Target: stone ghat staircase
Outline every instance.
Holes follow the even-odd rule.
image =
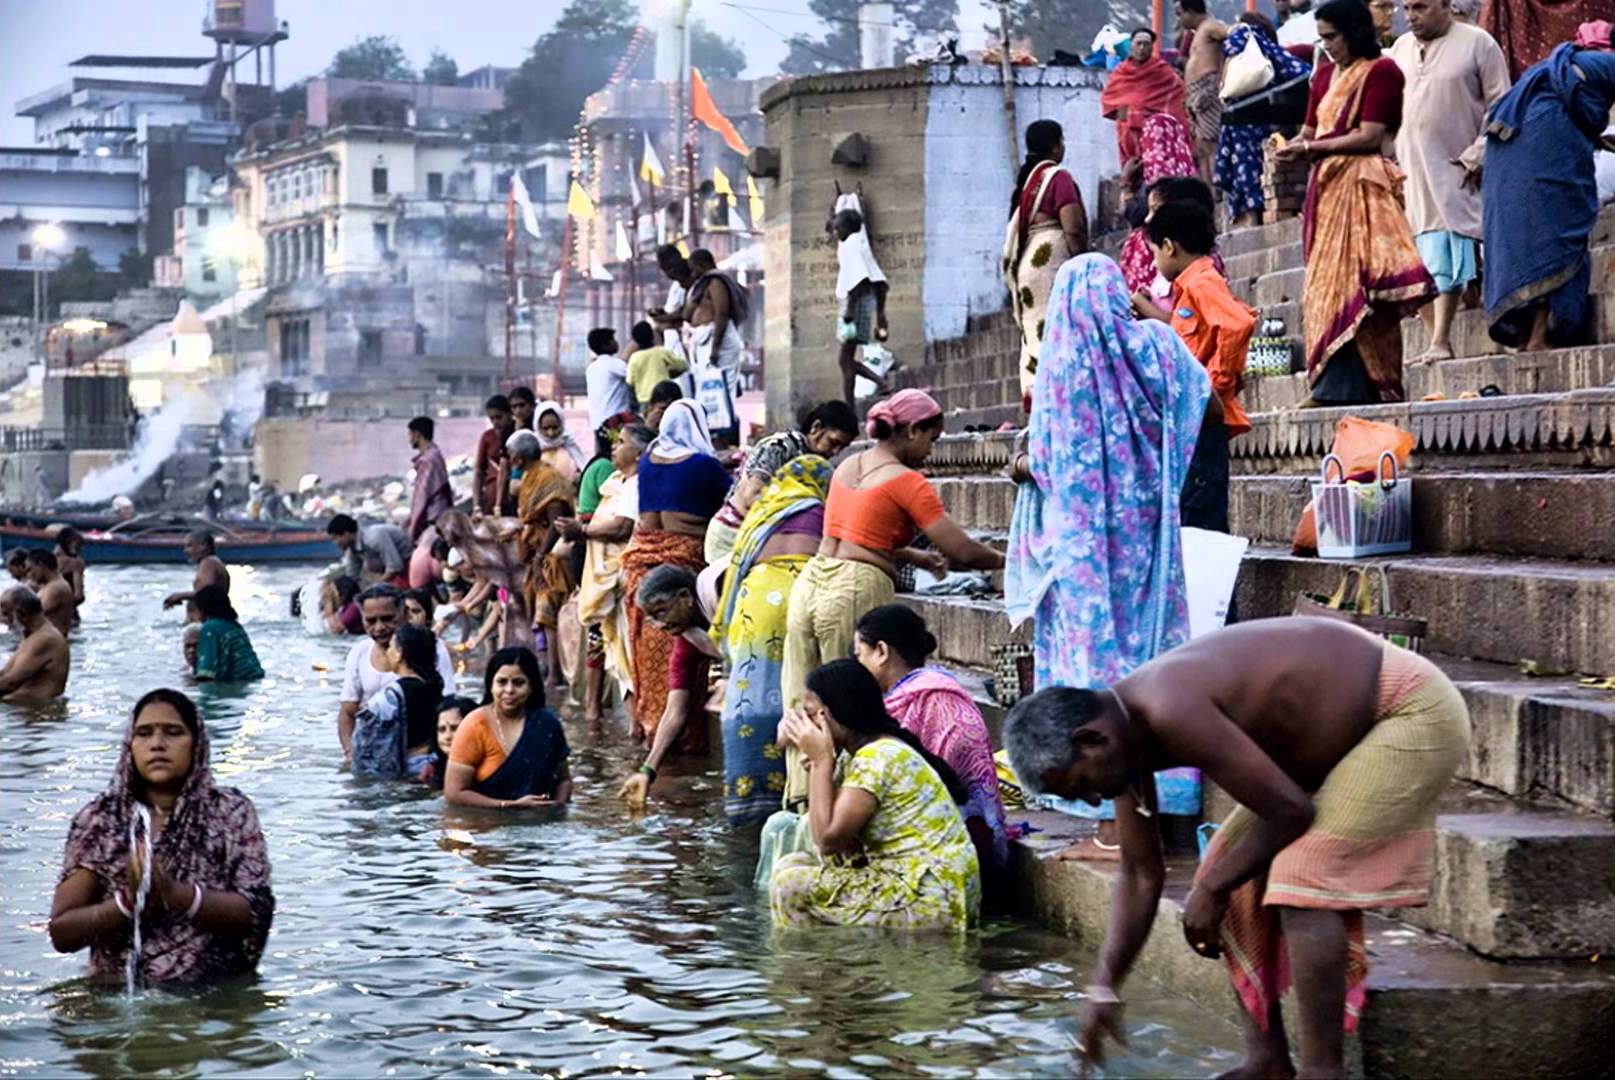
[[[1595,345],[1505,356],[1487,339],[1483,312],[1460,311],[1453,336],[1460,358],[1407,371],[1410,404],[1347,410],[1284,411],[1305,395],[1303,375],[1256,379],[1244,392],[1255,430],[1234,442],[1231,511],[1234,530],[1254,542],[1239,579],[1240,618],[1286,617],[1300,591],[1330,593],[1349,564],[1384,566],[1398,609],[1430,620],[1426,649],[1460,686],[1470,706],[1475,733],[1469,755],[1439,817],[1436,877],[1430,906],[1370,918],[1371,990],[1354,1066],[1369,1076],[1608,1075],[1615,1005],[1615,692],[1580,686],[1578,674],[1615,675],[1615,385],[1615,215],[1605,213],[1594,236]],[[1415,553],[1353,562],[1292,556],[1288,544],[1338,420],[1347,413],[1396,423],[1418,438],[1412,463]],[[964,338],[931,346],[923,364],[897,373],[898,384],[925,387],[949,410],[949,432],[1019,423],[1015,327],[1001,314],[977,320]],[[1092,942],[1102,933],[1113,872],[1100,866],[1047,859],[1074,832],[1069,818],[1028,814],[1044,830],[1017,847],[1022,892],[1031,912]],[[929,467],[951,515],[974,532],[1005,534],[1016,493],[1003,475],[1016,433],[950,434],[939,441]],[[1298,333],[1302,278],[1297,221],[1228,233],[1221,244],[1236,292]],[[995,644],[1012,639],[1000,598],[910,598],[940,639],[939,659],[979,687]],[[1160,921],[1139,971],[1216,1008],[1233,1008],[1223,967],[1194,957],[1169,919]],[[1162,909],[1175,916],[1192,872],[1192,857],[1175,863]],[[1424,327],[1409,319],[1403,337],[1410,358],[1424,350]],[[1505,396],[1458,400],[1456,394],[1495,385]],[[1206,816],[1221,817],[1229,801],[1209,790]],[[1527,676],[1520,661],[1563,675]],[[1437,391],[1449,401],[1417,401]]]

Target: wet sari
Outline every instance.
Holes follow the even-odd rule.
[[[1011,522],[1005,580],[1006,610],[1013,625],[1034,620],[1035,686],[1108,687],[1146,662],[1189,639],[1189,627],[1180,538],[1179,497],[1211,393],[1209,375],[1166,323],[1135,320],[1120,269],[1108,258],[1092,253],[1069,262],[1055,284],[1046,354],[1034,392],[1026,445],[1034,482],[1020,485]],[[1162,813],[1193,815],[1199,811],[1198,770],[1173,769],[1156,776]],[[1108,801],[1096,811],[1083,803],[1073,809],[1083,817],[1114,818]]]
[[[569,749],[564,731],[555,714],[545,707],[528,711],[521,735],[498,768],[487,778],[472,785],[472,790],[492,799],[513,800],[530,795],[553,797],[569,757]]]
[[[1394,162],[1378,153],[1327,155],[1312,167],[1303,214],[1303,244],[1307,271],[1303,301],[1308,376],[1313,398],[1318,404],[1361,404],[1404,401],[1401,320],[1435,295],[1436,287],[1416,247],[1403,208],[1401,191],[1404,175]],[[1315,113],[1317,138],[1344,136],[1361,126],[1367,79],[1378,61],[1364,59],[1335,70]]]
[[[623,594],[622,556],[630,541],[604,541],[591,539],[587,543],[582,575],[578,591],[578,616],[586,627],[598,627],[603,642],[605,670],[626,694],[633,689],[626,605]],[[634,518],[638,516],[638,476],[626,476],[614,471],[600,487],[601,500],[594,513],[596,519]]]
[[[558,509],[571,509],[576,491],[573,484],[562,472],[540,461],[528,468],[521,479],[518,498],[518,517],[521,523],[519,550],[529,566],[525,587],[529,607],[536,622],[549,629],[557,628],[559,612],[575,586],[570,558],[557,555],[553,550],[540,556],[538,552],[549,529],[549,516]]]
[[[710,633],[723,649],[728,672],[722,716],[725,780],[725,811],[731,823],[761,822],[780,807],[786,776],[785,756],[775,739],[783,709],[782,682],[789,596],[810,555],[782,555],[760,558],[765,544],[789,521],[824,505],[831,477],[831,465],[817,454],[795,457],[777,471],[747,513],[736,538],[731,567],[724,579]]]
[[[180,912],[157,919],[148,914],[142,924],[142,946],[136,974],[142,984],[193,984],[254,971],[261,957],[275,911],[266,846],[252,801],[236,789],[215,786],[210,769],[210,745],[205,723],[194,733],[192,768],[166,826],[153,844],[153,857],[172,879],[243,896],[251,907],[254,922],[251,932],[241,937],[206,932]],[[91,871],[99,881],[102,898],[110,896],[127,881],[130,823],[136,817],[135,774],[131,748],[134,720],[131,716],[114,778],[107,791],[86,805],[73,819],[66,846],[61,879],[82,868]],[[90,949],[89,975],[96,977],[123,976],[133,934],[126,927],[116,935],[100,938]]]

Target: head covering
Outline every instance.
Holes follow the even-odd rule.
[[[649,452],[663,459],[680,460],[695,454],[715,455],[705,413],[699,404],[689,399],[680,399],[669,404],[662,418],[658,436],[650,445]]]
[[[236,893],[245,896],[254,913],[254,928],[244,936],[214,935],[199,929],[190,920],[174,918],[144,926],[138,975],[147,983],[190,982],[252,971],[261,957],[275,906],[264,839],[251,801],[234,788],[215,787],[210,769],[210,744],[205,725],[199,719],[193,734],[192,766],[166,826],[153,844],[153,856],[173,880]],[[66,846],[62,879],[81,868],[93,872],[108,895],[126,883],[130,824],[136,813],[138,780],[131,750],[137,714],[132,713],[126,726],[117,768],[107,790],[80,810],[73,820]],[[128,932],[92,944],[90,974],[121,973],[132,941]]]
[[[1175,332],[1163,322],[1135,320],[1120,269],[1105,255],[1086,254],[1067,262],[1056,277],[1034,391],[1027,446],[1035,484],[1020,485],[1012,520],[1006,574],[1006,609],[1014,625],[1036,614],[1039,627],[1064,627],[1064,641],[1045,649],[1040,633],[1036,656],[1038,686],[1104,687],[1189,636],[1180,546],[1179,496],[1211,391],[1209,377]]]
[[[1120,64],[1111,72],[1101,93],[1101,108],[1103,117],[1115,119],[1121,108],[1127,108],[1127,117],[1117,122],[1119,143],[1126,143],[1122,150],[1134,149],[1133,141],[1141,130],[1142,121],[1150,114],[1165,113],[1177,118],[1187,128],[1187,117],[1184,108],[1185,88],[1183,79],[1156,51],[1149,60],[1141,63],[1131,59]]]
[[[1583,22],[1578,28],[1574,41],[1577,48],[1595,48],[1607,50],[1611,48],[1611,38],[1612,26],[1610,22],[1605,20]]]
[[[580,471],[587,461],[587,456],[566,427],[565,413],[559,403],[553,400],[545,400],[536,405],[533,420],[533,431],[539,441],[542,450],[547,451],[564,449]],[[561,423],[561,436],[553,438],[545,437],[540,428],[540,421],[546,413],[553,413]]]
[[[931,396],[922,390],[910,388],[902,390],[871,407],[867,413],[866,430],[871,437],[875,437],[875,421],[882,420],[894,428],[921,422],[942,414],[942,408]]]
[[[832,469],[828,461],[817,454],[802,454],[791,459],[777,470],[751,506],[737,532],[731,558],[732,572],[727,575],[711,623],[712,638],[721,644],[734,613],[743,582],[757,562],[766,543],[786,521],[823,504],[827,497]]]

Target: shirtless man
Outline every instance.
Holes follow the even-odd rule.
[[[6,555],[5,562],[7,571],[16,583],[26,585],[29,577],[27,558],[27,550],[20,548],[14,548]]]
[[[81,606],[85,599],[85,562],[82,556],[84,537],[72,526],[63,526],[56,534],[56,555],[60,573],[73,590],[75,604]]]
[[[1093,803],[1114,798],[1122,854],[1111,915],[1081,1020],[1079,1050],[1091,1064],[1100,1062],[1103,1036],[1121,1037],[1120,986],[1151,931],[1165,875],[1152,773],[1172,766],[1194,766],[1241,804],[1215,834],[1184,903],[1181,923],[1191,949],[1211,959],[1226,953],[1241,1008],[1247,1055],[1233,1076],[1295,1075],[1277,998],[1283,948],[1298,996],[1303,1076],[1343,1076],[1343,1028],[1362,1004],[1367,964],[1348,968],[1349,946],[1362,946],[1362,907],[1421,906],[1429,900],[1436,802],[1466,755],[1469,715],[1456,688],[1431,662],[1339,621],[1286,617],[1237,625],[1171,650],[1106,690],[1047,688],[1018,703],[1006,721],[1005,741],[1015,772],[1030,789]]]
[[[722,371],[731,397],[736,392],[743,349],[739,328],[734,324],[744,319],[737,306],[744,294],[731,276],[718,270],[714,256],[707,249],[695,249],[688,261],[695,278],[689,289],[684,316],[691,329],[691,340],[694,357],[693,369],[714,365]],[[734,444],[738,444],[738,425],[730,429]]]
[[[0,595],[0,621],[20,636],[21,641],[0,674],[0,699],[27,699],[44,700],[57,698],[65,691],[70,667],[69,647],[64,637],[46,617],[39,599],[24,586],[12,586]]]
[[[164,601],[164,610],[189,602],[196,591],[213,584],[221,585],[228,593],[230,586],[230,576],[225,564],[216,553],[216,541],[210,530],[197,528],[187,536],[184,549],[187,559],[196,566],[192,590],[170,594]]]
[[[1176,15],[1179,26],[1193,34],[1184,76],[1186,88],[1185,104],[1190,123],[1196,162],[1202,181],[1212,184],[1223,106],[1219,93],[1224,60],[1222,46],[1229,33],[1228,25],[1206,14],[1206,0],[1176,0]]]
[[[76,620],[77,608],[71,586],[60,574],[58,561],[52,551],[34,550],[28,553],[29,584],[42,607],[44,615],[64,637],[70,632]]]

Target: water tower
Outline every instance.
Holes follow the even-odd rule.
[[[268,59],[268,92],[272,95],[275,85],[275,45],[288,37],[288,24],[276,19],[274,0],[206,0],[202,32],[216,43],[216,61],[222,64],[226,77],[224,96],[234,112],[236,108],[236,86],[240,82],[237,66],[251,56],[255,66],[253,85],[264,86],[264,57]]]

